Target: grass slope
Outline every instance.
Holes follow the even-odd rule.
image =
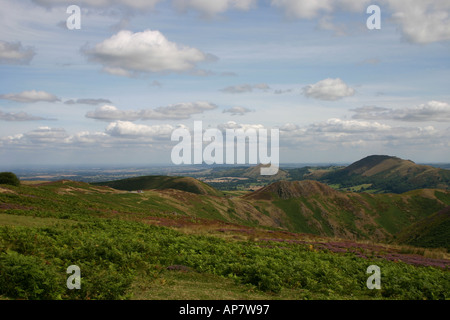
[[[352,239],[366,239],[387,240],[392,239],[400,231],[411,224],[429,216],[450,204],[449,192],[436,190],[417,190],[402,194],[376,194],[341,192],[335,190],[317,181],[280,181],[241,197],[248,200],[258,202],[258,207],[263,209],[271,215],[279,209],[284,213],[284,223],[291,231],[312,233],[319,235],[342,237]]]
[[[358,251],[343,249],[333,251],[322,247],[329,241],[324,239],[304,241],[312,238],[284,231],[257,229],[227,222],[227,209],[233,209],[238,219],[244,219],[244,212],[252,212],[252,204],[261,204],[264,200],[231,199],[194,194],[178,190],[151,190],[138,195],[109,188],[68,181],[38,185],[14,187],[2,185],[0,196],[0,297],[7,299],[145,299],[155,298],[212,299],[219,298],[280,299],[448,299],[448,262],[439,262],[443,267],[422,266],[391,260],[391,255],[384,257],[387,253],[373,254],[362,244],[355,244]],[[367,266],[377,264],[383,273],[382,290],[367,290]],[[81,268],[81,290],[67,290],[67,267],[74,264]],[[214,209],[225,220],[201,219],[193,215],[199,210],[206,214]],[[269,217],[263,213],[260,218],[256,214],[248,218],[248,222]],[[329,210],[334,205],[322,203]],[[210,294],[201,293],[206,289],[211,290]],[[304,204],[308,207],[314,208],[313,203]],[[318,197],[313,192],[307,197]],[[334,247],[339,244],[328,242]]]
[[[421,220],[406,228],[402,231],[398,237],[399,242],[419,247],[444,248],[450,251],[450,206],[447,207],[436,213]]]
[[[180,190],[197,194],[220,196],[222,195],[221,193],[205,183],[193,178],[189,177],[151,176],[145,176],[141,177],[137,177],[106,182],[94,183],[94,185],[98,185],[107,186],[115,189],[131,191],[155,189],[161,190],[162,189],[173,189]]]
[[[373,155],[360,160],[344,168],[326,174],[319,178],[319,180],[328,184],[337,184],[341,188],[353,187],[368,184],[370,189],[380,192],[386,192],[401,193],[416,189],[429,188],[449,189],[450,185],[450,170],[447,170],[424,165],[418,165],[411,161],[389,156]]]

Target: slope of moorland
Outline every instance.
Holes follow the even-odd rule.
[[[447,255],[441,252],[441,256],[418,255],[387,245],[289,232],[301,227],[301,219],[316,218],[316,224],[335,226],[336,230],[351,226],[350,212],[358,219],[366,212],[382,230],[407,223],[421,210],[438,211],[449,201],[449,194],[443,191],[422,190],[400,195],[358,195],[334,191],[317,182],[283,183],[272,185],[263,192],[244,197],[228,198],[193,193],[174,189],[150,190],[138,194],[79,182],[60,181],[49,183],[17,186],[0,185],[0,299],[247,299],[448,299],[450,281],[448,275],[450,264]],[[381,290],[367,290],[367,267],[374,264],[380,267],[383,273]],[[68,290],[66,270],[72,264],[81,268],[81,290]],[[396,214],[399,220],[389,220]],[[337,210],[348,210],[339,215]]]
[[[391,239],[404,228],[444,208],[450,203],[449,192],[444,190],[417,190],[402,194],[375,194],[344,192],[337,191],[317,181],[279,181],[242,197],[267,214],[278,213],[280,224],[292,231],[310,233],[320,235],[341,237],[351,239],[361,239],[384,240]]]
[[[309,166],[298,168],[280,168],[277,174],[272,176],[260,176],[261,165],[249,167],[214,168],[203,174],[208,178],[229,177],[247,178],[227,184],[219,183],[213,185],[224,190],[227,186],[231,189],[235,189],[238,185],[246,186],[250,183],[269,183],[284,180],[292,181],[309,180],[316,180],[325,183],[338,190],[359,192],[380,193],[401,193],[413,190],[430,188],[435,189],[450,189],[450,170],[426,165],[419,165],[411,161],[385,155],[371,155],[355,162],[346,167],[336,166],[313,167]]]
[[[433,248],[445,248],[450,251],[450,206],[448,206],[443,209],[407,227],[398,235],[397,242],[420,247]]]
[[[137,177],[105,182],[93,183],[95,185],[106,186],[120,190],[133,191],[155,189],[161,190],[166,189],[174,189],[193,193],[197,194],[219,196],[221,195],[221,193],[205,183],[191,177],[169,176],[143,176],[141,177]]]
[[[366,188],[379,192],[386,192],[401,193],[412,190],[426,188],[449,189],[450,185],[450,170],[443,169],[425,165],[420,165],[416,164],[410,160],[404,160],[396,157],[381,155],[373,155],[362,159],[344,168],[320,176],[318,180],[326,183],[339,185],[340,188],[347,187],[352,187],[360,185],[366,185]]]

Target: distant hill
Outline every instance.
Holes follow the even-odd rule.
[[[293,232],[355,240],[360,239],[375,241],[396,241],[396,236],[405,243],[416,245],[423,243],[441,247],[448,247],[448,215],[436,215],[436,219],[426,220],[450,205],[450,191],[434,189],[413,190],[402,194],[375,194],[338,191],[318,181],[277,181],[254,192],[238,196],[222,196],[218,191],[195,179],[171,176],[147,176],[93,184],[66,180],[29,185],[23,184],[18,187],[3,185],[0,189],[0,211],[15,212],[26,215],[37,214],[43,217],[53,217],[54,210],[61,210],[69,215],[84,217],[88,214],[121,216],[126,219],[133,219],[140,215],[150,220],[157,217],[179,217],[209,219],[251,227],[260,226]],[[407,232],[405,240],[400,236],[402,232],[416,223],[416,227]],[[149,190],[141,194],[126,191]]]
[[[423,219],[404,229],[398,236],[398,242],[415,246],[423,247],[442,248],[446,248],[450,251],[450,206],[447,207],[434,214],[431,215]]]
[[[412,190],[426,188],[449,189],[450,183],[450,170],[443,169],[425,165],[419,165],[410,160],[404,160],[397,157],[382,155],[373,155],[362,159],[344,168],[323,175],[318,180],[326,183],[339,185],[340,188],[351,187],[359,185],[366,185],[371,189],[380,192],[388,192],[401,193]]]
[[[259,164],[259,165],[247,167],[247,166],[227,168],[214,168],[209,174],[210,177],[243,177],[252,179],[256,180],[269,181],[276,181],[288,178],[289,174],[286,170],[280,169],[278,170],[277,174],[273,175],[261,175],[261,167],[267,167],[267,165]]]
[[[375,194],[346,192],[338,191],[318,181],[305,180],[301,181],[278,181],[249,194],[240,197],[250,202],[259,210],[266,213],[273,218],[279,219],[280,224],[298,232],[355,239],[359,238],[383,240],[390,239],[405,228],[441,210],[450,204],[449,191],[428,189],[416,190],[401,194]]]
[[[289,199],[303,197],[308,197],[314,195],[327,196],[336,195],[338,192],[324,184],[317,181],[307,180],[301,181],[280,181],[273,183],[254,192],[244,196],[244,198],[251,199],[259,199],[270,200],[278,198],[281,199]]]
[[[174,189],[188,192],[196,194],[218,196],[222,195],[220,192],[207,184],[191,177],[167,176],[143,176],[141,177],[136,177],[119,180],[95,183],[91,183],[94,185],[107,186],[119,190],[133,191],[155,189],[159,190],[170,189]]]

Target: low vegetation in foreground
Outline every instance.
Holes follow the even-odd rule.
[[[450,290],[449,261],[445,250],[427,249],[428,254],[405,250],[408,246],[396,248],[365,242],[350,242],[310,235],[293,233],[278,229],[239,225],[220,220],[174,214],[171,204],[149,194],[135,194],[77,183],[61,183],[27,186],[0,186],[0,296],[4,299],[448,299]],[[366,283],[369,275],[365,272],[371,264],[381,268],[381,289],[368,290]],[[66,271],[70,265],[78,265],[81,271],[81,289],[69,290],[66,285],[69,275]]]

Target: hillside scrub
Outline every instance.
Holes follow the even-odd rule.
[[[370,260],[359,258],[352,254],[343,255],[313,250],[306,245],[269,242],[237,241],[224,240],[209,236],[185,235],[164,227],[149,226],[139,222],[128,222],[117,219],[95,219],[95,221],[68,226],[33,228],[0,226],[0,277],[9,284],[0,286],[0,294],[11,298],[32,299],[126,299],[134,297],[130,287],[137,277],[148,279],[158,279],[160,271],[172,265],[182,265],[191,268],[196,272],[216,275],[232,279],[241,284],[251,285],[263,292],[272,292],[275,296],[285,289],[299,290],[305,299],[356,299],[360,298],[389,299],[448,299],[449,277],[448,271],[430,267],[419,267],[378,259]],[[378,265],[382,271],[382,290],[368,290],[366,286],[366,268],[372,264]],[[81,290],[69,290],[65,289],[66,267],[75,264],[81,268]]]
[[[10,172],[0,172],[0,184],[12,185],[13,186],[18,186],[20,185],[20,181],[19,179],[14,173]]]

